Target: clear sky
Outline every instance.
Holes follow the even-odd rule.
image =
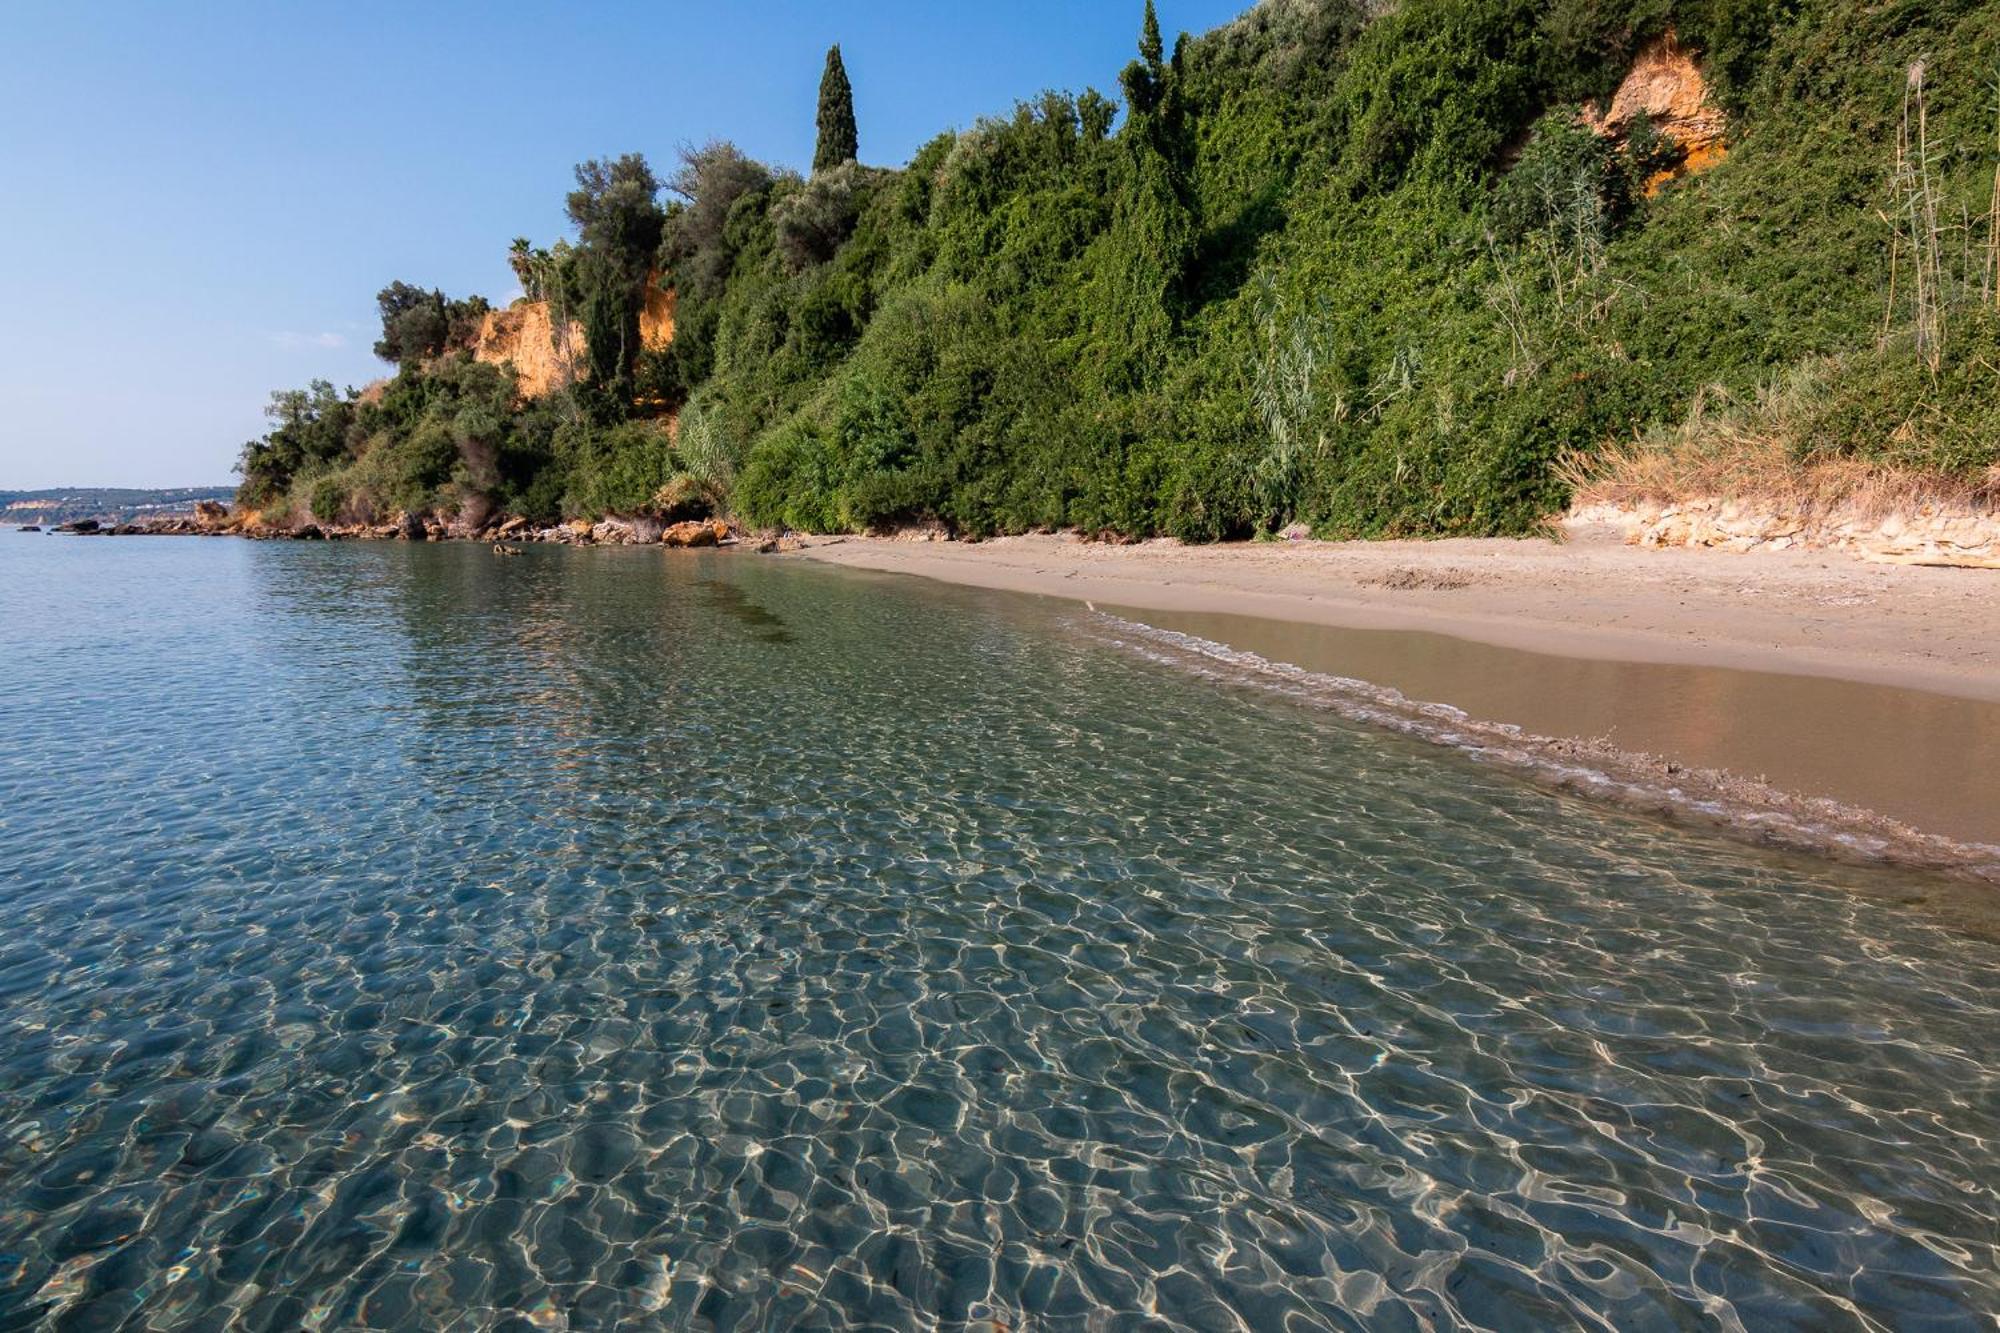
[[[516,293],[504,254],[516,234],[546,245],[565,229],[561,205],[577,160],[638,150],[664,170],[681,142],[727,136],[757,158],[800,169],[810,162],[817,85],[827,44],[839,41],[855,91],[863,161],[899,165],[936,132],[1001,112],[1043,88],[1116,90],[1116,72],[1134,55],[1142,0],[1012,0],[998,4],[880,0],[844,5],[788,0],[605,3],[205,2],[19,0],[0,23],[0,487],[228,484],[240,444],[261,432],[268,391],[319,377],[357,386],[384,373],[372,354],[375,291],[395,278],[502,302]],[[1201,32],[1247,7],[1249,0],[1158,0],[1164,30]]]

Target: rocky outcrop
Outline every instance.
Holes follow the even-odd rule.
[[[721,520],[711,520],[676,523],[664,529],[660,538],[662,544],[683,548],[717,546],[729,539],[731,535],[729,525]]]
[[[1610,529],[1628,544],[1652,547],[1696,546],[1735,551],[1810,549],[1840,551],[1870,562],[2000,569],[2000,511],[1924,504],[1912,512],[1881,513],[1846,507],[1819,512],[1776,504],[1697,498],[1673,503],[1593,504],[1576,507],[1565,518],[1562,526],[1573,533]]]
[[[553,328],[548,303],[523,299],[503,310],[490,311],[483,319],[472,353],[477,361],[493,364],[511,364],[516,374],[517,391],[525,398],[539,398],[573,383],[581,368],[585,345],[582,325],[572,320],[560,334]]]
[[[634,525],[625,519],[607,518],[591,526],[588,531],[589,538],[594,544],[607,545],[637,544],[637,535]]]
[[[483,319],[472,349],[475,360],[492,364],[511,364],[516,372],[518,392],[526,399],[539,398],[574,383],[584,369],[587,347],[582,323],[571,319],[563,329],[555,329],[548,302],[523,299],[502,310],[490,311]],[[664,348],[674,336],[676,301],[675,294],[649,281],[646,300],[640,316],[641,341],[647,349]]]
[[[424,512],[397,512],[388,522],[376,524],[327,524],[308,522],[278,526],[267,523],[257,511],[228,511],[219,506],[199,514],[146,519],[139,522],[108,525],[85,519],[62,525],[61,531],[82,534],[119,535],[234,535],[263,540],[335,541],[361,539],[431,542],[470,540],[493,542],[541,542],[575,545],[660,545],[683,548],[737,545],[738,533],[727,521],[713,518],[671,524],[656,514],[612,516],[597,521],[581,518],[539,529],[528,518],[490,513],[476,519],[462,512],[448,519]]]
[[[1585,108],[1584,123],[1601,135],[1622,139],[1634,118],[1643,110],[1655,129],[1671,137],[1683,151],[1679,163],[1646,182],[1648,195],[1670,180],[1704,170],[1726,157],[1727,116],[1713,101],[1711,89],[1694,56],[1670,32],[1646,44],[1607,105]]]

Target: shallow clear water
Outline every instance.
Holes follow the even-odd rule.
[[[0,534],[0,1328],[595,1327],[1370,1328],[1987,1327],[2000,1311],[2000,949],[1894,903],[1925,882],[1780,858],[1576,802],[1414,743],[1146,661],[1086,610],[731,555],[202,541],[69,538]]]

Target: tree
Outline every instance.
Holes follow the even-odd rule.
[[[866,169],[851,160],[820,173],[774,206],[771,213],[779,249],[794,272],[831,260],[856,227],[868,179]]]
[[[1081,131],[1086,140],[1092,143],[1100,142],[1108,136],[1116,118],[1117,104],[1092,88],[1086,90],[1077,100],[1077,112]]]
[[[491,307],[482,297],[475,296],[460,300],[447,300],[442,292],[395,281],[377,293],[382,335],[373,348],[378,357],[395,364],[415,364],[433,358],[451,348],[470,346],[476,339],[481,320]]]
[[[583,244],[643,267],[657,248],[665,216],[657,199],[661,186],[643,155],[634,153],[611,160],[592,160],[575,167],[577,188],[568,195],[565,208],[578,229]]]
[[[661,187],[642,154],[627,154],[614,160],[592,160],[576,167],[577,188],[567,198],[567,212],[579,231],[581,243],[576,272],[592,380],[620,400],[630,400],[632,371],[640,351],[639,316],[667,217],[657,198]]]
[[[727,141],[713,140],[701,146],[684,145],[681,150],[681,164],[665,184],[682,202],[667,217],[660,254],[660,268],[670,273],[680,287],[720,288],[731,257],[725,244],[725,225],[738,200],[773,183],[770,171]]]
[[[1131,63],[1121,75],[1129,107],[1135,116],[1148,116],[1157,109],[1165,93],[1166,74],[1163,43],[1153,0],[1146,0],[1139,49],[1140,59]]]
[[[344,459],[348,455],[349,429],[354,421],[356,396],[351,389],[344,396],[326,380],[315,380],[305,389],[275,391],[264,413],[274,426],[263,438],[245,444],[236,468],[243,478],[238,501],[253,507],[261,507],[281,496],[301,470],[328,465]]]
[[[1194,253],[1195,221],[1187,181],[1186,149],[1178,107],[1183,38],[1171,67],[1166,61],[1153,0],[1146,0],[1138,58],[1120,74],[1130,113],[1123,136],[1127,149],[1127,183],[1119,193],[1113,231],[1121,238],[1111,274],[1110,298],[1099,313],[1117,331],[1119,354],[1111,381],[1127,389],[1145,381],[1164,357],[1176,323],[1176,300]]]
[[[839,46],[835,44],[829,49],[819,93],[817,120],[818,139],[813,164],[814,175],[858,158],[858,132],[853,105],[852,88],[844,67]]]
[[[435,355],[442,350],[450,330],[444,297],[440,291],[428,290],[397,280],[381,290],[377,297],[382,333],[374,348],[376,356],[391,363],[412,362]]]

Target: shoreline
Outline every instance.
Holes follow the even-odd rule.
[[[1570,790],[1797,850],[1934,870],[2000,885],[2000,800],[1980,796],[2000,790],[2000,590],[1979,572],[1861,564],[1834,556],[1640,550],[1609,543],[1490,540],[1193,547],[1161,542],[1118,547],[1038,535],[968,544],[893,538],[811,538],[800,556],[826,565],[1076,601],[1140,632],[1181,664],[1299,697],[1348,716],[1440,742]],[[1933,656],[1946,644],[1964,645],[1948,663]]]
[[[844,569],[1079,602],[1198,671],[1297,695],[1318,706],[1471,753],[1557,787],[1776,846],[1844,859],[1938,870],[1989,889],[2000,882],[2000,670],[2000,586],[1975,570],[1864,563],[1829,553],[1635,548],[1595,531],[1566,544],[1534,539],[1267,543],[1188,546],[1166,539],[1115,545],[1051,533],[958,542],[927,535],[742,538],[724,523],[685,523],[692,541],[614,521],[494,534],[425,533],[419,540],[490,544],[507,555],[506,540],[582,545],[704,545],[791,555]],[[194,530],[101,528],[102,533],[387,539],[389,531],[282,533],[207,526]]]
[[[1601,535],[1568,542],[1505,538],[1183,545],[1165,539],[1122,545],[1086,542],[1067,535],[1033,535],[964,542],[902,537],[810,537],[800,554],[821,563],[1161,612],[1228,614],[1354,630],[1429,631],[1498,647],[1589,659],[1734,668],[1877,684],[2000,703],[2000,580],[1979,570],[1865,563],[1824,551],[1733,553],[1697,548],[1641,549]]]

